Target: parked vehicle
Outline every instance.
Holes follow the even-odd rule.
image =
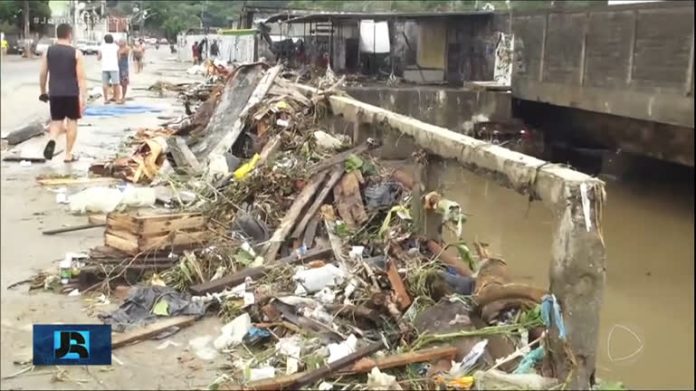
[[[43,38],[39,40],[39,41],[36,45],[35,52],[36,54],[41,55],[46,52],[49,46],[53,45],[55,41],[53,38]]]
[[[100,48],[100,46],[98,42],[94,41],[78,41],[76,47],[79,50],[85,55],[93,55],[97,54]]]
[[[160,44],[169,44],[169,41],[165,38],[161,38],[159,41]]]

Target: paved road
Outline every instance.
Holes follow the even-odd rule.
[[[0,124],[3,134],[39,116],[48,116],[48,106],[38,101],[39,89],[39,76],[40,62],[39,58],[24,59],[19,56],[8,56],[2,60],[0,76],[2,81],[1,86],[1,96],[2,100],[1,111],[1,120]],[[88,86],[93,87],[99,85],[99,64],[95,56],[86,56]]]
[[[117,117],[87,117],[80,122],[76,149],[81,158],[79,162],[65,165],[60,154],[50,162],[23,167],[16,163],[0,162],[1,174],[0,220],[2,233],[0,251],[0,304],[2,308],[0,334],[0,389],[59,389],[83,386],[89,389],[203,389],[215,376],[215,370],[226,357],[220,356],[217,362],[201,364],[183,351],[189,339],[202,335],[219,335],[220,320],[209,318],[168,338],[180,345],[162,350],[155,349],[162,341],[148,341],[116,351],[117,362],[107,370],[87,370],[83,367],[64,368],[72,379],[86,379],[87,385],[73,382],[57,383],[51,380],[55,373],[55,368],[38,368],[31,373],[8,379],[3,378],[18,371],[24,367],[13,362],[32,358],[31,326],[36,323],[100,323],[93,311],[112,311],[115,305],[86,308],[84,297],[68,297],[47,292],[28,294],[26,286],[7,289],[10,284],[31,277],[40,269],[56,273],[56,264],[50,261],[61,258],[66,252],[84,251],[103,243],[103,230],[95,229],[52,236],[41,235],[42,230],[69,225],[85,224],[87,217],[70,215],[62,205],[56,204],[55,194],[37,185],[35,179],[39,174],[85,176],[91,160],[95,158],[108,158],[114,155],[123,139],[135,132],[124,128],[155,128],[162,121],[156,117],[179,115],[183,110],[170,93],[162,98],[144,89],[162,77],[170,82],[180,82],[187,64],[177,64],[166,61],[163,50],[159,58],[152,56],[143,74],[133,75],[133,100],[127,103],[161,108],[163,113],[130,114]],[[38,101],[38,60],[19,60],[2,63],[2,103],[3,123],[17,124],[27,116],[41,114],[47,107]],[[15,147],[9,153],[21,152],[23,156],[40,156],[46,137],[37,137]],[[89,60],[88,79],[96,79],[100,73],[94,57]],[[80,191],[81,187],[71,187],[66,191],[70,194]],[[63,149],[64,140],[59,137],[57,150]],[[12,113],[14,118],[6,119],[4,113]],[[89,81],[91,87],[98,86],[98,81]]]

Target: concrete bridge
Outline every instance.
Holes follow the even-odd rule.
[[[512,96],[519,100],[523,117],[539,117],[541,126],[568,133],[571,138],[588,138],[599,144],[690,166],[694,165],[693,139],[694,127],[694,1],[670,1],[589,8],[512,14],[510,25],[515,36],[515,68],[512,83]]]

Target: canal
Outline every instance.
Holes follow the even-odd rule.
[[[694,169],[643,159],[631,159],[631,167],[621,176],[607,180],[603,231],[607,254],[607,279],[601,319],[597,374],[600,378],[623,381],[630,388],[670,388],[693,389],[694,303]],[[478,240],[489,244],[491,252],[507,260],[515,280],[548,288],[548,268],[551,258],[551,244],[554,227],[551,212],[538,202],[529,203],[526,197],[466,171],[454,163],[448,163],[443,174],[443,190],[448,197],[459,202],[470,215],[463,235],[469,243]]]

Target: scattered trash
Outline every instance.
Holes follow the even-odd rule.
[[[248,381],[256,381],[275,377],[275,368],[270,366],[264,366],[266,367],[254,368],[249,369],[249,374]]]
[[[346,340],[340,343],[334,343],[328,345],[329,354],[328,361],[330,363],[334,362],[349,355],[350,354],[355,352],[357,344],[357,339],[352,333]]]
[[[242,343],[244,336],[248,333],[252,326],[250,317],[248,313],[244,313],[222,327],[220,336],[213,343],[214,347],[218,350],[226,349]]]
[[[192,315],[203,315],[206,308],[204,304],[192,301],[190,295],[178,292],[172,288],[156,286],[136,287],[121,306],[112,313],[98,316],[107,324],[111,324],[114,331],[122,331],[129,327],[151,323],[159,316]]]
[[[200,359],[206,361],[210,361],[214,360],[218,356],[218,352],[212,345],[213,337],[209,336],[202,336],[191,339],[189,342],[188,348]]]
[[[32,162],[28,160],[22,160],[19,162],[19,166],[22,167],[28,167],[32,166]]]
[[[393,376],[383,373],[376,367],[374,367],[368,376],[367,383],[367,388],[371,390],[402,390],[402,387],[398,383],[395,376]]]

